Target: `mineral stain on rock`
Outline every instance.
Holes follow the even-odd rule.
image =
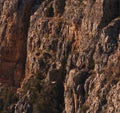
[[[119,113],[120,111],[120,0],[0,0],[0,113]]]

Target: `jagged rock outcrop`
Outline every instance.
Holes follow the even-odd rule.
[[[36,2],[33,0],[16,0],[12,1],[2,0],[0,3],[0,30],[0,79],[9,81],[8,83],[12,82],[12,86],[17,86],[17,87],[21,84],[20,88],[17,91],[20,96],[19,101],[15,105],[13,112],[18,113],[23,113],[21,112],[30,113],[22,109],[24,105],[21,105],[21,102],[26,103],[32,107],[32,103],[24,98],[27,94],[25,94],[25,88],[27,83],[31,86],[38,87],[32,84],[32,79],[39,76],[40,81],[44,81],[44,85],[49,84],[52,88],[56,85],[61,87],[60,92],[58,91],[52,94],[56,97],[54,102],[58,102],[58,107],[59,106],[62,105],[62,110],[66,113],[120,113],[120,14],[119,10],[120,4],[119,0],[36,0]],[[53,110],[52,112],[58,113],[58,111],[61,112],[61,108],[57,107],[60,111]],[[40,111],[40,108],[38,112],[46,112],[51,113],[51,111]],[[32,90],[28,87],[31,93],[37,90]],[[21,110],[15,108],[22,106]],[[63,96],[58,97],[58,92]],[[37,96],[42,95],[37,93]],[[30,108],[34,111],[35,108]],[[60,102],[57,101],[60,99]],[[64,99],[64,103],[62,100]],[[21,94],[23,97],[22,99]]]

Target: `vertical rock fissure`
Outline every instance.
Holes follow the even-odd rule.
[[[27,55],[27,42],[28,32],[30,25],[30,19],[31,15],[33,15],[39,7],[39,6],[42,2],[42,0],[38,0],[34,1],[35,0],[31,0],[24,3],[25,7],[24,10],[25,12],[23,14],[23,20],[22,20],[24,24],[23,25],[23,29],[21,30],[23,30],[25,34],[24,35],[24,41],[25,39],[24,44],[25,48],[24,46],[25,53],[24,57],[21,59],[23,62],[24,73],[22,77],[23,80],[25,76],[26,61]],[[23,10],[24,9],[20,9],[21,8],[23,7],[20,5],[22,2],[21,0],[19,4],[19,8],[19,10]],[[30,4],[30,1],[32,2]],[[29,8],[28,6],[29,3]]]

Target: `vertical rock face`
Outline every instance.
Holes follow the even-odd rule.
[[[20,2],[16,0],[12,1],[7,1],[7,0],[5,1],[1,1],[4,2],[0,4],[3,4],[1,8],[0,26],[1,30],[0,35],[0,78],[3,79],[8,80],[13,82],[14,81],[16,85],[18,85],[24,73],[25,58],[26,50],[24,50],[26,47],[26,39],[27,33],[28,32],[24,31],[24,28],[27,29],[27,25],[26,28],[24,27],[25,25],[26,24],[24,18],[25,11],[20,11],[23,10],[21,6],[20,7],[21,3]],[[16,80],[16,81],[13,80],[17,79]],[[19,4],[19,8],[18,6]],[[19,10],[20,8],[21,10]],[[26,32],[26,34],[24,33]]]
[[[16,113],[22,113],[23,111],[26,113],[34,112],[39,113],[39,112],[46,113],[61,113],[63,109],[65,113],[120,113],[120,18],[120,14],[119,10],[120,4],[119,0],[35,0],[16,0],[12,1],[2,0],[0,2],[0,79],[5,80],[9,83],[12,83],[13,86],[19,86],[21,82],[21,87],[18,91],[23,97],[20,96],[19,101],[15,105],[13,112]],[[37,77],[43,80],[45,85],[48,84],[53,87],[57,85],[61,86],[58,92],[54,93],[52,99],[54,98],[58,105],[54,107],[57,111],[54,110],[49,112],[40,107],[34,107],[35,102],[31,103],[30,98],[34,90],[37,98],[38,94],[37,90],[27,87],[27,94],[22,93],[20,92],[26,92],[25,90],[26,84],[31,84],[31,87],[36,86],[36,80],[34,83],[32,80]],[[49,90],[46,91],[44,86],[41,91],[42,91],[51,95]],[[40,96],[45,96],[44,94],[40,94]],[[34,110],[38,108],[38,112]],[[62,105],[62,108],[59,106]]]
[[[15,0],[11,1],[5,0],[1,0],[3,1],[0,1],[0,40],[0,79],[4,80],[9,82],[16,86],[19,86],[22,79],[23,79],[25,71],[26,50],[27,42],[27,37],[29,25],[29,19],[32,11],[33,1],[34,0],[28,0],[24,1],[20,0]],[[29,7],[28,5],[29,3]]]

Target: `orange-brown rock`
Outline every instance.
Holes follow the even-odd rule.
[[[2,0],[0,3],[1,4],[0,23],[0,78],[11,84],[16,85],[14,86],[19,86],[22,79],[24,78],[25,68],[26,52],[27,38],[29,23],[29,19],[32,9],[33,2],[32,0],[26,1],[15,0],[11,1],[6,0]],[[29,5],[29,6],[27,5],[28,3]]]
[[[15,0],[11,1],[5,0],[0,1],[0,80],[2,79],[8,83],[14,86],[19,86],[20,84],[20,89],[18,89],[19,98],[12,108],[14,113],[61,113],[62,111],[65,113],[120,113],[120,41],[120,4],[119,0],[35,0]]]

